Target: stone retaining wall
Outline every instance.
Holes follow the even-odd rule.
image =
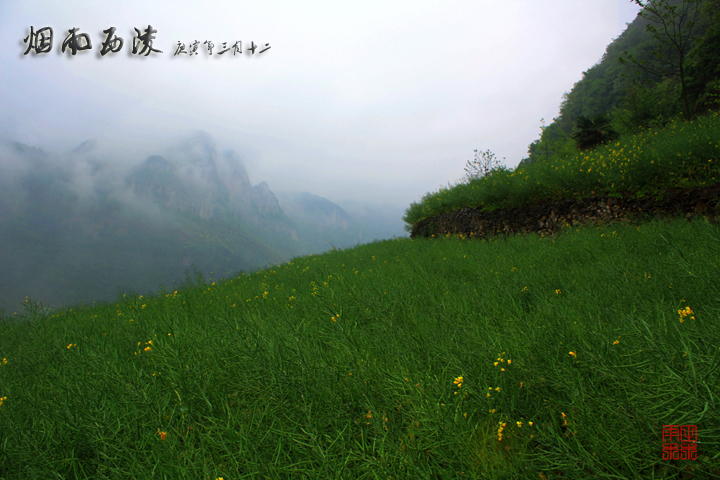
[[[480,208],[467,208],[421,220],[413,226],[410,237],[446,236],[448,234],[476,238],[482,238],[504,234],[510,235],[519,233],[525,235],[532,232],[544,236],[548,235],[554,238],[556,232],[566,226],[597,224],[620,221],[637,223],[650,219],[682,216],[689,219],[692,215],[701,215],[713,222],[718,222],[720,215],[720,182],[707,187],[681,188],[670,188],[659,197],[651,196],[637,199],[631,194],[625,194],[622,198],[594,195],[584,199],[548,200],[523,206],[499,209],[492,212],[482,212]]]

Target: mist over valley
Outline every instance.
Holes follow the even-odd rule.
[[[141,159],[119,159],[122,153],[103,147],[103,143],[89,139],[67,153],[50,152],[9,139],[2,140],[0,170],[0,275],[0,309],[10,316],[19,311],[27,295],[53,308],[78,302],[111,301],[120,291],[148,295],[156,292],[161,284],[170,290],[194,275],[195,269],[216,279],[287,261],[291,258],[393,237],[406,236],[402,220],[403,211],[393,207],[346,200],[347,209],[326,198],[304,191],[273,191],[266,180],[252,185],[241,154],[232,150],[219,150],[211,135],[199,129],[184,136],[161,152]]]

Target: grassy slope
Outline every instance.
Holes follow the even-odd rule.
[[[0,395],[5,398],[0,409],[0,478],[35,477],[58,471],[67,478],[303,478],[469,478],[515,474],[532,478],[560,471],[572,477],[611,474],[625,477],[669,474],[685,465],[662,460],[662,424],[696,424],[700,460],[690,463],[702,478],[720,464],[714,456],[720,425],[717,403],[720,386],[719,226],[699,220],[571,230],[554,241],[533,236],[483,242],[448,238],[386,241],[294,260],[282,266],[223,282],[190,286],[150,298],[122,297],[112,304],[39,315],[37,303],[27,302],[38,317],[32,324],[0,326]]]

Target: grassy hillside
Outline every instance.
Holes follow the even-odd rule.
[[[115,302],[47,312],[33,299],[26,300],[27,322],[0,322],[0,478],[166,478],[170,479],[311,478],[679,478],[709,478],[720,473],[717,440],[720,433],[720,274],[720,226],[701,219],[567,230],[556,240],[534,236],[475,241],[454,238],[390,240],[296,259],[281,266],[215,283],[198,275],[179,289],[147,297],[121,296]],[[663,460],[663,424],[697,426],[697,461]]]
[[[489,211],[509,206],[519,206],[545,199],[586,198],[593,194],[620,196],[624,193],[635,193],[639,197],[651,195],[672,186],[688,187],[713,184],[720,181],[720,112],[714,112],[690,122],[676,120],[662,128],[647,129],[638,134],[625,134],[614,142],[560,158],[556,156],[552,162],[538,162],[512,170],[501,168],[489,175],[426,194],[420,202],[411,204],[404,219],[410,226],[425,218],[467,207],[478,208]]]

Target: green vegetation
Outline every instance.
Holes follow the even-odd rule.
[[[511,170],[504,168],[497,169],[489,175],[464,182],[425,195],[421,202],[411,204],[404,219],[410,225],[426,218],[468,207],[491,211],[504,207],[520,206],[545,199],[582,198],[595,194],[620,196],[624,193],[636,193],[638,197],[661,192],[668,187],[709,185],[720,182],[720,112],[713,112],[688,123],[677,119],[663,128],[643,129],[640,133],[623,135],[617,141],[583,152],[575,151],[573,155],[551,157],[550,161],[540,161]]]
[[[0,478],[166,478],[170,479],[309,478],[555,478],[559,471],[569,478],[668,478],[689,465],[701,479],[720,472],[717,441],[720,430],[720,300],[718,279],[720,228],[704,220],[567,230],[555,241],[534,236],[475,241],[454,238],[389,240],[297,259],[274,268],[222,281],[206,281],[199,272],[178,290],[147,297],[125,294],[112,303],[50,311],[28,298],[26,322],[0,323]],[[697,425],[698,461],[680,462],[662,461],[662,425]]]
[[[616,139],[618,135],[612,128],[609,121],[605,116],[601,114],[591,119],[581,116],[578,117],[578,131],[572,136],[575,140],[577,149],[582,151],[591,149],[599,145],[607,143]]]
[[[582,78],[564,95],[559,114],[550,124],[541,126],[542,135],[529,146],[529,157],[521,161],[521,166],[574,153],[575,147],[572,135],[580,116],[591,118],[601,114],[610,118],[613,128],[621,135],[638,133],[642,128],[665,126],[674,118],[700,115],[720,109],[720,0],[659,0],[651,3],[606,50],[601,60],[582,74]]]
[[[693,34],[693,30],[697,23],[701,9],[702,2],[698,0],[671,1],[667,0],[655,0],[643,5],[641,1],[635,1],[644,7],[640,15],[651,22],[645,28],[646,32],[651,34],[654,41],[654,49],[651,55],[657,67],[648,66],[648,61],[637,61],[632,54],[624,51],[624,56],[619,59],[620,63],[624,63],[626,58],[649,74],[661,78],[676,78],[680,84],[680,93],[685,118],[690,121],[693,117],[687,92],[685,70],[690,64],[690,52],[696,38]],[[707,8],[710,2],[705,2]]]

